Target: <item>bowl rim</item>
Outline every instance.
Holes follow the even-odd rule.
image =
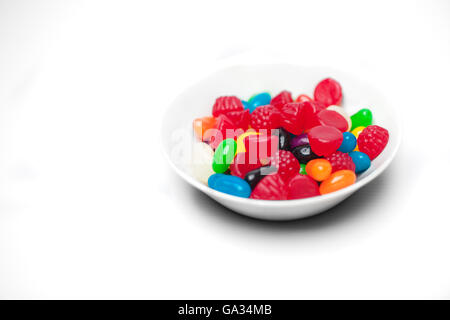
[[[388,100],[383,95],[383,99],[386,101],[386,105],[390,107],[394,118],[394,124],[397,130],[396,134],[397,138],[391,153],[383,163],[371,173],[365,177],[357,181],[352,185],[328,194],[308,198],[285,200],[268,200],[244,198],[224,193],[213,189],[197,180],[192,176],[180,169],[172,160],[167,152],[166,148],[162,147],[164,156],[167,161],[174,170],[180,176],[187,182],[194,187],[207,194],[226,200],[244,204],[262,205],[265,207],[278,207],[282,205],[288,206],[305,205],[319,201],[325,201],[337,198],[341,198],[346,195],[354,192],[372,181],[380,175],[391,163],[395,157],[399,149],[402,139],[403,130],[401,122],[396,109],[392,107]],[[188,91],[191,87],[217,72],[223,71],[230,68],[247,66],[282,65],[291,65],[303,68],[312,68],[325,69],[329,67],[325,66],[304,66],[290,62],[286,63],[275,62],[275,63],[235,63],[216,68],[209,73],[198,79],[176,95],[174,99],[165,107],[162,124],[169,115],[170,109],[178,96]],[[163,141],[164,130],[161,126],[160,141]],[[333,68],[329,68],[352,76],[350,72],[343,72],[338,69]]]

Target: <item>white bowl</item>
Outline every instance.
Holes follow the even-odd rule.
[[[168,161],[177,173],[191,185],[209,196],[229,209],[250,217],[267,220],[290,220],[302,218],[314,215],[333,207],[370,182],[383,172],[392,161],[398,149],[401,138],[400,125],[395,111],[389,106],[381,95],[368,84],[348,74],[327,68],[313,68],[287,64],[262,64],[260,65],[238,65],[219,70],[189,88],[177,97],[167,110],[163,122],[162,147]],[[356,183],[348,187],[326,195],[303,199],[278,201],[258,200],[237,197],[216,191],[201,183],[190,174],[190,151],[193,140],[192,129],[192,122],[194,118],[210,115],[212,107],[216,97],[224,95],[236,95],[243,99],[247,99],[254,93],[267,91],[274,95],[285,89],[291,91],[294,96],[304,93],[311,96],[315,86],[320,80],[327,77],[333,77],[341,83],[344,97],[342,105],[350,115],[362,108],[371,108],[375,123],[389,130],[390,137],[388,145],[382,153],[373,161],[370,169],[358,176]]]

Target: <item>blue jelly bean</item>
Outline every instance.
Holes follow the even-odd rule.
[[[356,151],[354,151],[349,153],[349,155],[352,159],[355,165],[355,173],[361,173],[365,171],[370,167],[371,163],[371,161],[368,155],[362,152]]]
[[[250,113],[255,109],[250,103],[244,100],[241,100],[242,103],[244,107],[244,109],[248,109]]]
[[[339,147],[338,151],[345,153],[348,153],[354,150],[356,146],[357,142],[357,140],[355,136],[352,133],[348,132],[344,132],[343,135],[343,140],[340,147]]]
[[[248,102],[253,108],[254,109],[257,107],[270,104],[271,99],[271,95],[269,93],[265,92],[261,93],[260,93],[253,96],[248,100]]]
[[[215,174],[210,176],[208,180],[208,186],[215,190],[228,194],[240,197],[247,198],[251,195],[251,188],[249,184],[244,180],[236,176],[229,175],[223,174]]]

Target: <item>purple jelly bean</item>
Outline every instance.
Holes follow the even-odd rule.
[[[309,142],[309,141],[308,137],[306,133],[303,133],[299,135],[292,138],[290,142],[290,148],[292,149],[298,146],[308,144]]]

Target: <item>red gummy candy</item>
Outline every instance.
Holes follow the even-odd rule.
[[[303,120],[303,129],[306,131],[320,124],[317,119],[316,114],[325,109],[324,105],[315,101],[305,101],[301,103],[302,105],[302,114],[301,116]]]
[[[288,182],[288,199],[292,200],[293,199],[299,199],[317,196],[320,195],[319,187],[317,182],[313,179],[307,175],[303,175],[298,173]]]
[[[279,108],[281,116],[280,125],[286,130],[294,135],[298,135],[302,133],[304,128],[304,122],[303,105],[300,103],[288,103],[283,106]]]
[[[335,152],[340,146],[343,140],[343,136],[342,132],[337,129],[333,127],[320,125],[313,128],[308,132],[308,137],[311,149],[316,155],[321,156],[328,156]]]
[[[241,128],[236,127],[233,121],[231,121],[229,117],[223,114],[222,114],[217,117],[217,121],[215,126],[211,133],[210,133],[208,129],[208,136],[210,136],[209,144],[214,150],[224,139],[231,138],[235,138],[245,131]]]
[[[336,128],[342,132],[344,132],[348,130],[348,123],[347,121],[342,115],[335,111],[326,109],[321,111],[316,114],[317,120],[320,125],[329,126],[335,127]]]
[[[293,102],[293,100],[291,92],[284,90],[277,95],[271,99],[271,103],[269,103],[277,108],[279,108],[285,105],[285,104]]]
[[[213,106],[212,113],[214,117],[217,117],[222,114],[226,114],[231,111],[241,111],[244,109],[243,105],[241,101],[238,97],[234,96],[223,96],[218,98],[217,98]]]
[[[318,83],[314,91],[314,99],[317,101],[323,103],[327,107],[331,105],[340,105],[342,98],[342,90],[340,84],[335,80],[331,78],[327,78]]]
[[[227,113],[226,115],[233,123],[235,128],[240,128],[244,130],[245,132],[248,128],[250,123],[251,116],[250,113],[248,109],[240,111],[232,111]]]
[[[280,119],[280,114],[278,110],[274,106],[270,105],[265,105],[267,106],[262,106],[258,107],[251,113],[251,117],[250,124],[252,128],[257,129],[274,129],[279,127]]]
[[[388,130],[376,125],[370,125],[363,130],[359,135],[357,140],[357,144],[360,151],[367,154],[372,161],[374,159],[383,151],[387,144],[389,139],[389,134]]]
[[[278,173],[284,180],[284,181],[288,182],[292,176],[299,173],[300,165],[298,161],[294,155],[289,151],[284,150],[280,150],[271,157],[270,161],[270,165],[276,167]]]
[[[354,172],[355,170],[355,165],[352,159],[349,155],[349,154],[338,151],[337,151],[326,158],[330,163],[332,167],[332,173],[336,171],[345,170],[350,170]]]
[[[253,191],[249,197],[253,199],[270,200],[287,200],[288,196],[288,189],[286,184],[283,180],[279,174],[272,174],[265,177],[258,183]]]
[[[265,135],[261,134],[259,135],[250,135],[244,138],[244,144],[246,152],[248,155],[250,160],[254,163],[258,161],[265,161],[277,152],[279,148],[279,138],[274,135]]]
[[[243,152],[236,154],[236,155],[233,161],[230,166],[230,173],[235,176],[237,176],[243,179],[248,172],[263,166],[264,165],[260,162],[259,158],[253,159],[251,158],[249,153],[247,152]]]

